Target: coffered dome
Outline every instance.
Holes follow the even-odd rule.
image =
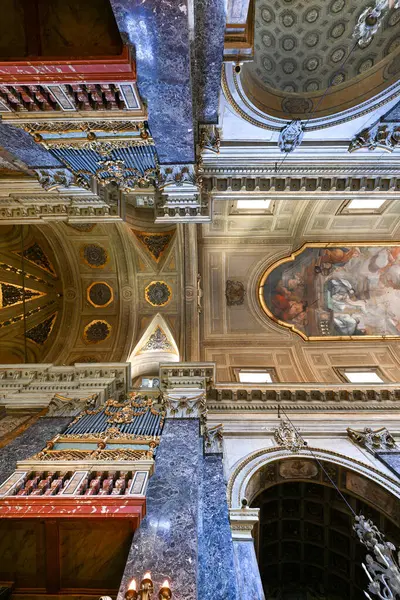
[[[318,103],[318,116],[335,113],[360,103],[377,94],[396,80],[400,66],[400,10],[389,9],[380,28],[368,45],[361,49],[352,34],[360,16],[371,3],[367,0],[334,0],[328,1],[278,0],[270,4],[262,0],[257,0],[255,10],[255,28],[254,61],[244,65],[240,77],[244,92],[258,108],[274,116],[310,114],[314,112]],[[329,91],[322,101],[321,97],[330,86]]]

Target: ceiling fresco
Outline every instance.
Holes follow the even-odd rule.
[[[292,255],[273,264],[264,274],[261,280],[259,291],[262,307],[273,320],[299,334],[304,340],[400,338],[400,245],[381,245],[370,243],[360,244],[306,244]]]

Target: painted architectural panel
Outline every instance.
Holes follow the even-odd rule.
[[[260,301],[264,310],[270,318],[300,335],[304,340],[336,339],[340,340],[388,338],[400,338],[400,244],[379,245],[371,243],[330,244],[310,243],[304,245],[290,256],[273,264],[262,276],[259,289]]]

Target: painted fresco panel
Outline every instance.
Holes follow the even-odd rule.
[[[290,256],[277,262],[268,269],[262,278],[259,291],[261,303],[266,313],[275,321],[291,329],[307,340],[336,339],[357,339],[396,338],[400,337],[400,245],[374,245],[368,244],[307,244]]]

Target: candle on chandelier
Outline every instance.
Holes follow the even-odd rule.
[[[135,591],[136,591],[137,587],[136,586],[136,580],[134,579],[133,578],[128,588],[128,590]]]
[[[150,572],[146,572],[143,577],[143,580],[147,580],[145,579],[151,580],[151,576]]]
[[[170,589],[169,581],[167,580],[165,580],[162,585],[162,588]]]

